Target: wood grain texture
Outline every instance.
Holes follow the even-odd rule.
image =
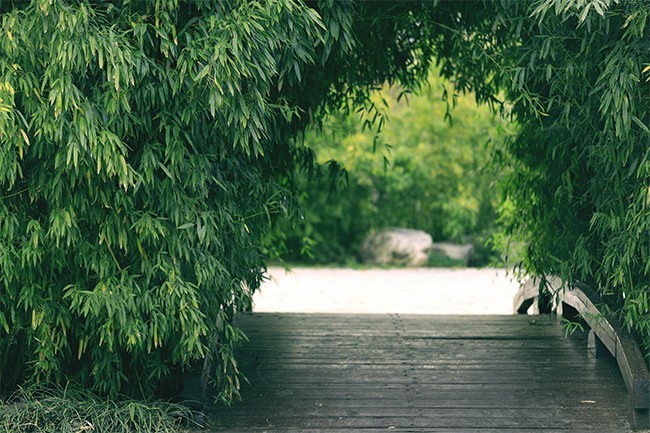
[[[615,433],[631,431],[626,416],[626,388],[613,360],[595,360],[586,355],[586,334],[565,338],[563,329],[549,316],[450,316],[253,314],[239,316],[238,323],[251,339],[239,352],[241,367],[251,383],[242,388],[243,401],[228,408],[220,407],[210,413],[211,431],[238,433],[275,432],[279,433],[426,432],[606,432]]]

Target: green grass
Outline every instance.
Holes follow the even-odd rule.
[[[0,399],[0,433],[170,433],[189,432],[190,428],[199,427],[193,421],[193,414],[189,409],[181,405],[159,401],[113,400],[99,397],[85,390],[68,388],[62,389],[36,387],[28,389],[22,389],[4,400]]]
[[[427,267],[446,268],[463,268],[468,266],[465,260],[455,259],[449,257],[444,254],[435,252],[431,252],[428,258]]]

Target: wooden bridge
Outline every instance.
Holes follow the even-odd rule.
[[[250,382],[242,388],[243,401],[211,413],[211,431],[239,433],[283,433],[474,432],[630,432],[633,428],[647,427],[647,370],[636,372],[621,366],[630,355],[622,350],[606,357],[600,334],[577,332],[567,337],[556,315],[466,316],[268,314],[241,315],[238,321],[251,340],[240,352],[241,367]],[[522,310],[535,298],[536,292],[524,287],[517,298],[515,308]],[[573,305],[565,305],[560,311],[580,311]],[[631,379],[632,389],[626,386]]]

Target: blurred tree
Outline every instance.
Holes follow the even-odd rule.
[[[289,221],[279,227],[286,237],[287,259],[321,263],[354,261],[359,244],[367,232],[387,227],[407,227],[426,231],[436,240],[449,240],[459,242],[475,242],[480,249],[494,227],[499,196],[496,186],[497,173],[489,166],[490,150],[496,142],[502,142],[511,125],[494,114],[486,107],[477,107],[473,94],[458,95],[454,98],[453,123],[450,111],[453,88],[433,71],[429,75],[428,82],[414,94],[408,95],[398,86],[386,86],[372,95],[372,100],[383,113],[381,134],[365,126],[362,120],[363,113],[330,115],[320,130],[310,130],[305,139],[306,145],[315,151],[321,164],[341,164],[345,178],[333,179],[323,172],[321,176],[301,176],[304,183],[302,209],[304,218],[298,221],[294,233],[289,227],[295,222]],[[483,264],[489,257],[482,257]]]

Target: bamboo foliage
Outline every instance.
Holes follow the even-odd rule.
[[[260,282],[262,265],[259,245],[263,216],[277,209],[284,193],[279,185],[264,175],[262,157],[269,130],[293,117],[296,106],[272,96],[280,82],[298,82],[302,67],[314,61],[314,43],[323,24],[312,10],[288,1],[198,3],[181,8],[176,1],[98,2],[42,1],[3,4],[0,44],[0,184],[0,331],[1,389],[9,389],[21,381],[60,382],[73,378],[104,393],[148,394],[158,388],[174,366],[189,366],[192,361],[208,355],[215,366],[213,377],[228,398],[236,393],[233,348],[243,336],[230,324],[233,313],[250,305],[250,293]]]
[[[523,236],[529,246],[523,265],[531,273],[561,275],[566,281],[582,281],[600,288],[607,301],[609,310],[620,317],[645,346],[646,355],[650,357],[650,306],[648,302],[650,285],[650,94],[647,78],[650,44],[647,27],[650,7],[648,2],[594,1],[535,2],[528,8],[532,22],[523,27],[521,36],[527,43],[516,50],[517,57],[512,69],[506,73],[517,117],[530,119],[520,135],[509,147],[513,172],[507,185],[507,196],[517,211],[507,217],[509,229]]]

